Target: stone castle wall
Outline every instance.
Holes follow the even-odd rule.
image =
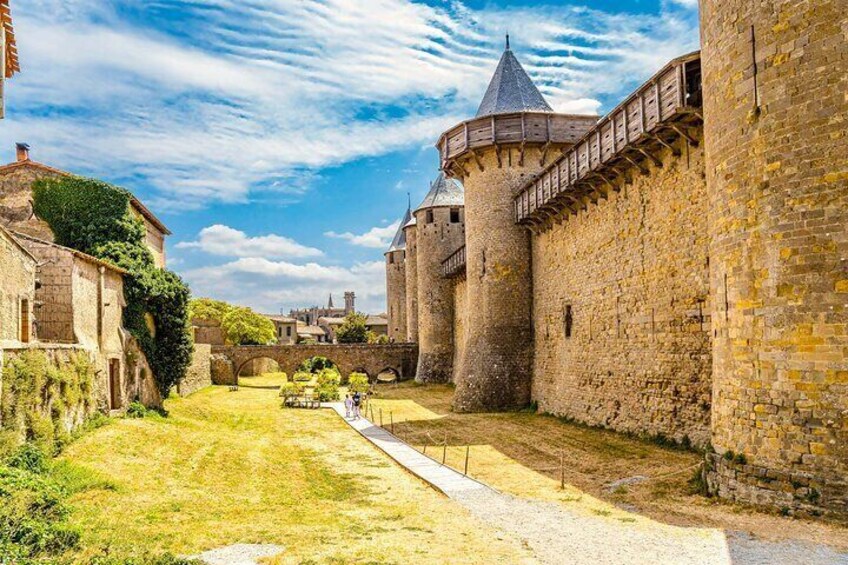
[[[15,232],[20,232],[41,239],[49,241],[53,241],[53,234],[47,223],[35,216],[32,207],[32,183],[41,178],[59,176],[58,172],[51,172],[46,169],[34,167],[26,164],[11,167],[5,171],[0,172],[0,219],[5,227]]]
[[[417,230],[415,225],[405,228],[406,244],[406,270],[405,281],[406,285],[405,294],[406,301],[405,305],[407,320],[407,332],[406,341],[412,343],[418,343],[418,285],[417,262]]]
[[[845,118],[848,114],[848,61],[844,0],[801,1],[702,0],[701,4],[705,134],[708,175],[711,277],[715,337],[712,422],[715,453],[709,475],[710,486],[723,497],[771,506],[848,513],[848,208],[848,142]]]
[[[211,345],[207,344],[195,343],[192,362],[187,371],[185,377],[177,384],[177,391],[180,396],[186,396],[201,389],[212,385],[211,358]]]
[[[468,326],[468,307],[469,303],[468,299],[467,282],[464,277],[454,278],[454,316],[453,323],[454,351],[453,366],[457,367],[461,366],[465,350],[465,344],[467,340],[466,330]]]
[[[22,300],[27,300],[31,320],[34,307],[36,271],[36,261],[16,244],[11,235],[4,230],[0,230],[0,348],[5,343],[16,344],[20,338]]]
[[[674,157],[668,149],[661,154],[663,168],[650,165],[650,175],[633,174],[633,182],[618,192],[532,237],[533,313],[535,344],[533,396],[542,411],[625,432],[659,434],[703,446],[709,439],[711,356],[708,274],[707,202],[702,148],[688,147],[678,139],[681,157]]]
[[[43,341],[63,343],[75,343],[73,294],[71,285],[74,262],[72,254],[48,243],[41,243],[30,240],[23,240],[30,251],[39,261],[38,276],[41,285],[35,292],[36,299],[39,304],[36,311],[38,338]]]
[[[453,345],[454,293],[452,281],[444,277],[442,261],[464,244],[465,236],[465,225],[460,211],[461,223],[450,223],[450,208],[441,207],[415,211],[417,226],[417,253],[419,340],[420,354],[416,378],[421,382],[450,382],[453,369]],[[433,223],[427,223],[426,217],[428,211],[433,213]]]
[[[407,338],[406,278],[406,251],[401,250],[385,253],[385,259],[386,263],[388,320],[388,337],[395,342],[405,342]]]

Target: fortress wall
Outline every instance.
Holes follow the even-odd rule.
[[[454,291],[454,312],[453,325],[454,347],[454,367],[459,367],[465,351],[466,335],[466,331],[468,327],[468,309],[467,282],[464,277],[455,278]]]
[[[711,349],[709,309],[707,211],[703,150],[678,143],[683,155],[675,157],[667,149],[661,156],[664,168],[650,167],[650,175],[643,176],[634,171],[633,183],[558,225],[532,238],[535,351],[532,397],[543,411],[626,432],[663,434],[679,441],[686,437],[694,444],[703,445],[709,440],[711,371]],[[571,337],[566,337],[567,307],[571,306]]]

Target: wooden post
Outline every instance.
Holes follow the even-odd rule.
[[[393,412],[390,411],[390,429],[392,434],[394,435],[393,413]]]
[[[445,434],[443,445],[443,450],[442,465],[444,465],[446,461],[446,454],[447,438],[447,434]]]
[[[423,454],[426,455],[426,451],[427,447],[426,438],[425,441],[423,445]]]
[[[467,446],[466,449],[465,459],[464,470],[464,475],[468,476],[467,475],[468,473],[469,455],[470,451],[470,446]]]
[[[382,429],[383,425],[382,408],[379,409],[379,414],[380,426]]]
[[[564,460],[564,450],[561,450],[560,459],[560,475],[561,489],[564,490],[565,486]]]

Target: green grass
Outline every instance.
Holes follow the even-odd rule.
[[[186,397],[167,400],[168,418],[119,419],[71,444],[56,466],[56,473],[73,493],[70,522],[83,533],[80,560],[105,551],[127,555],[143,551],[187,555],[234,543],[276,543],[288,548],[280,562],[346,563],[350,562],[413,563],[467,562],[504,563],[520,562],[524,555],[522,548],[502,539],[457,506],[393,464],[330,411],[281,409],[276,390],[243,387],[232,393],[226,387],[212,387]]]

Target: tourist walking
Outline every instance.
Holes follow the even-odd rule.
[[[351,413],[353,408],[353,400],[350,393],[347,393],[344,401],[345,409],[345,417],[349,419],[351,417]]]
[[[360,419],[360,414],[361,394],[357,391],[353,396],[353,419],[356,420]]]

